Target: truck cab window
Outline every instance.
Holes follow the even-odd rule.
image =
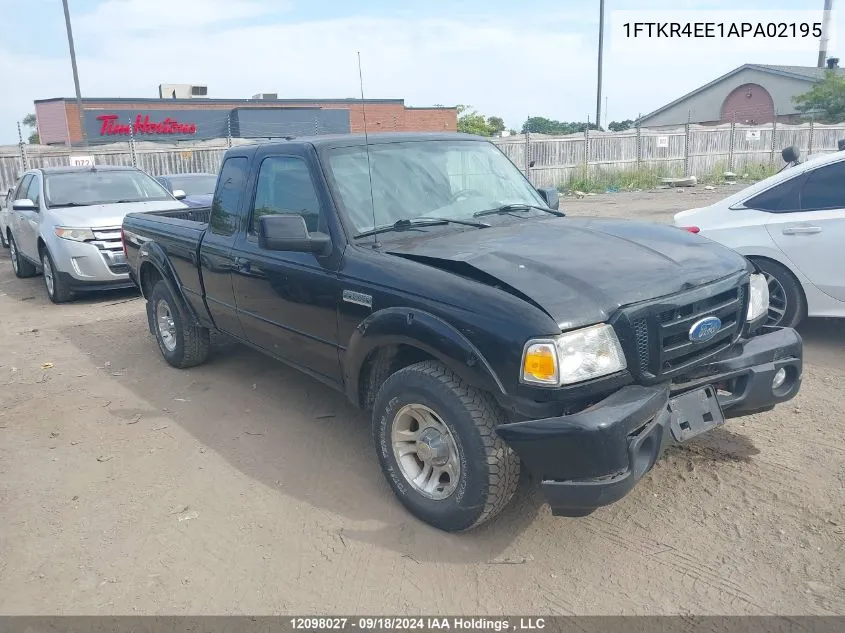
[[[250,233],[257,235],[260,217],[272,214],[300,214],[304,218],[309,232],[315,232],[321,230],[319,201],[306,162],[301,158],[289,156],[272,156],[265,159],[261,164],[257,182],[257,186],[250,228]]]
[[[226,160],[223,164],[212,204],[212,210],[210,224],[210,229],[212,233],[225,236],[232,236],[237,229],[237,224],[241,192],[245,189],[247,175],[248,161],[246,157],[233,157]]]

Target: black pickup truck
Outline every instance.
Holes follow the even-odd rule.
[[[167,363],[184,369],[208,358],[210,330],[222,332],[342,390],[354,405],[372,411],[372,433],[380,466],[399,500],[417,517],[443,530],[458,531],[476,527],[502,510],[514,492],[521,467],[536,476],[554,515],[581,516],[623,497],[650,470],[668,442],[682,442],[722,424],[727,418],[765,411],[797,394],[802,376],[802,340],[793,329],[766,327],[768,292],[765,280],[747,259],[707,239],[670,226],[564,216],[554,189],[535,189],[497,147],[482,138],[454,134],[381,134],[314,137],[232,148],[225,154],[211,208],[128,214],[122,229],[131,274],[146,298],[149,326]]]

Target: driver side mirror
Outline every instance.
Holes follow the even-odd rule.
[[[559,193],[557,189],[553,187],[549,187],[547,188],[538,188],[537,191],[550,209],[559,210]]]
[[[275,251],[310,252],[318,255],[327,253],[331,246],[331,236],[319,232],[309,233],[305,220],[301,215],[294,214],[263,215],[259,220],[258,240],[260,249]]]
[[[178,200],[182,200],[187,197],[186,191],[182,190],[178,190],[178,189],[173,191],[173,196]]]
[[[22,211],[38,211],[38,207],[32,200],[24,198],[13,201],[13,210]]]

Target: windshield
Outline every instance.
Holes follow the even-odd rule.
[[[45,196],[48,207],[78,206],[124,202],[165,201],[173,199],[164,187],[151,177],[141,171],[129,170],[96,170],[46,174],[44,181]]]
[[[497,148],[488,142],[456,140],[452,141],[418,141],[369,145],[372,176],[372,202],[366,146],[335,148],[329,152],[328,164],[340,200],[357,233],[403,220],[427,217],[443,217],[471,220],[475,212],[510,204],[546,206],[543,200],[521,173]]]
[[[181,190],[185,192],[187,196],[191,196],[213,194],[216,186],[216,176],[210,175],[199,175],[195,176],[172,176],[168,177],[172,191]]]

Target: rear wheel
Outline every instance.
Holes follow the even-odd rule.
[[[153,321],[153,330],[162,355],[169,364],[178,368],[187,368],[201,364],[207,360],[210,349],[210,337],[208,329],[191,324],[189,320],[182,312],[166,283],[162,280],[155,285],[149,299],[150,305],[150,315]]]
[[[19,278],[27,278],[35,276],[36,272],[36,266],[22,256],[18,249],[13,235],[9,234],[9,240],[10,256],[15,275]]]
[[[67,284],[57,271],[52,258],[48,250],[45,247],[42,253],[42,266],[44,282],[48,297],[52,302],[57,304],[66,302],[73,298],[73,294]]]
[[[387,379],[376,396],[373,413],[373,436],[380,465],[397,498],[413,514],[430,525],[446,531],[461,531],[476,527],[492,518],[505,507],[516,489],[519,473],[519,459],[495,432],[495,427],[505,421],[502,411],[490,395],[469,386],[438,361],[425,361],[400,370]]]
[[[767,279],[770,297],[768,317],[765,325],[781,327],[796,327],[806,315],[806,302],[800,283],[786,267],[774,261],[762,259],[755,259],[754,262]]]

